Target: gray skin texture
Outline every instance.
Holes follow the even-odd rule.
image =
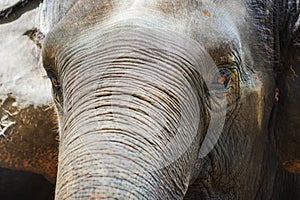
[[[51,1],[50,14],[53,23],[43,45],[43,56],[44,66],[51,79],[60,122],[60,139],[58,171],[56,189],[56,199],[236,199],[299,199],[299,177],[281,169],[278,155],[289,155],[288,149],[278,147],[274,132],[277,118],[283,111],[276,108],[283,100],[277,101],[275,89],[280,86],[277,63],[286,57],[282,56],[283,47],[290,46],[297,38],[297,20],[291,21],[289,15],[299,16],[299,5],[294,1],[286,2],[274,1],[270,2],[233,0],[221,1],[190,0],[184,1],[151,0],[147,1],[84,1]],[[203,153],[202,149],[211,124],[215,127],[213,135],[218,135],[216,145],[212,145],[209,154]],[[224,125],[219,129],[219,124],[213,120],[212,111],[221,113],[225,110]],[[294,121],[299,118],[299,112],[288,119]],[[285,29],[279,24],[288,24],[291,29]],[[285,99],[294,98],[292,94]],[[285,11],[279,13],[279,8]]]

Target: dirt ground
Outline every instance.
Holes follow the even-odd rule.
[[[55,182],[57,167],[58,145],[58,131],[55,112],[53,108],[48,106],[36,107],[30,106],[20,110],[16,107],[13,106],[15,101],[12,97],[7,98],[0,108],[0,112],[1,122],[0,127],[3,133],[0,137],[0,164],[1,168],[5,168],[29,171],[44,175],[47,179],[53,183]]]

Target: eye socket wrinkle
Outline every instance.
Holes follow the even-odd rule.
[[[242,57],[242,54],[240,50],[229,45],[224,45],[228,47],[225,47],[219,48],[214,50],[210,50],[209,52],[213,59],[214,59],[217,66],[220,70],[225,68],[236,72],[240,81],[242,82],[246,82],[249,80],[249,76],[253,71],[250,66],[247,65]]]

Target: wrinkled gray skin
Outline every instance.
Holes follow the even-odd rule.
[[[59,160],[56,191],[56,199],[181,199],[260,199],[299,198],[299,178],[279,169],[276,154],[272,149],[269,137],[269,123],[274,105],[278,103],[275,97],[277,70],[275,64],[279,59],[278,53],[282,45],[288,46],[294,40],[278,45],[278,41],[289,38],[297,31],[297,21],[299,6],[296,1],[278,2],[230,0],[222,1],[196,0],[176,1],[162,0],[116,1],[75,0],[71,1],[54,1],[50,8],[53,25],[43,44],[43,54],[44,66],[52,81],[59,114],[60,130]],[[291,30],[278,27],[279,19],[283,20],[279,24],[288,24]],[[207,134],[212,135],[208,143],[205,139]],[[279,17],[278,7],[283,11]],[[214,119],[216,113],[220,114]]]

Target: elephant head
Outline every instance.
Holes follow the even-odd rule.
[[[275,101],[276,81],[274,76],[272,43],[273,39],[272,23],[262,21],[266,14],[270,19],[272,6],[254,1],[250,2],[240,0],[216,1],[203,0],[173,1],[154,0],[146,1],[83,0],[64,3],[56,1],[50,9],[53,23],[43,45],[43,63],[53,86],[54,98],[56,102],[60,125],[60,143],[56,195],[58,199],[182,199],[188,192],[188,188],[193,184],[197,185],[199,198],[221,198],[254,199],[259,187],[266,143],[268,139],[268,127],[272,108]]]

